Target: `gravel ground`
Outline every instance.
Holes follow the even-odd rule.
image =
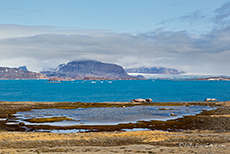
[[[173,132],[151,131],[123,132],[105,132],[83,133],[66,134],[46,133],[18,132],[0,132],[1,137],[0,140],[0,153],[68,153],[90,153],[94,154],[107,153],[166,153],[213,153],[218,153],[225,154],[229,153],[230,147],[230,133],[218,133],[211,131],[203,131],[193,130],[195,131]]]
[[[223,107],[210,111],[205,111],[199,115],[183,118],[165,123],[158,123],[155,128],[171,128],[171,132],[154,130],[150,131],[134,131],[130,132],[112,131],[77,133],[62,134],[58,133],[38,132],[23,132],[22,126],[19,125],[15,126],[7,126],[4,121],[0,121],[0,153],[48,153],[88,153],[92,154],[111,153],[165,153],[195,153],[199,154],[214,153],[228,154],[230,150],[230,102],[217,102],[216,105],[219,105]],[[81,106],[85,105],[81,103],[77,104],[53,103],[46,102],[41,103],[29,102],[0,102],[0,118],[12,118],[10,115],[18,111],[30,110],[32,108],[63,107],[72,107]],[[173,127],[181,128],[184,130],[180,132],[173,131]],[[127,103],[118,103],[115,105],[130,105]],[[168,105],[178,105],[174,103],[168,103]],[[182,103],[177,103],[181,105],[186,105]],[[97,106],[104,106],[102,104]],[[210,105],[215,106],[215,104]]]

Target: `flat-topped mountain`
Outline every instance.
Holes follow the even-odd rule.
[[[76,61],[72,61],[66,64],[61,64],[53,71],[42,71],[41,73],[45,74],[49,77],[57,77],[66,78],[79,79],[87,77],[97,77],[116,78],[133,78],[133,77],[128,75],[123,68],[124,67],[114,64],[105,63],[93,60],[74,60]]]
[[[158,67],[141,67],[139,68],[134,68],[126,69],[124,70],[128,73],[139,73],[154,74],[181,74],[186,72],[175,69],[170,68]]]
[[[0,67],[0,79],[43,79],[47,78],[46,75],[40,73],[32,72],[27,70],[23,70],[19,68],[14,68],[4,67]]]

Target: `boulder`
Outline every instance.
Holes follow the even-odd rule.
[[[219,101],[217,99],[213,98],[206,98],[205,100],[206,102],[210,102]]]
[[[150,102],[154,101],[150,98],[146,99],[145,98],[146,102]]]
[[[137,99],[133,99],[132,102],[146,102],[146,100],[144,99],[141,98]]]

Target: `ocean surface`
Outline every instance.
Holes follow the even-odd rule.
[[[168,80],[126,80],[104,81],[83,81],[79,80],[73,81],[63,81],[59,83],[50,83],[46,80],[0,80],[0,101],[43,101],[62,102],[66,101],[71,102],[75,102],[79,101],[84,102],[113,102],[111,101],[120,102],[126,102],[136,98],[152,98],[156,102],[167,102],[194,101],[203,101],[207,98],[215,98],[221,101],[226,101],[230,100],[230,81],[190,81]]]

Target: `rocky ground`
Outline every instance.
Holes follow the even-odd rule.
[[[212,131],[199,131],[195,130],[193,131],[173,132],[151,131],[122,132],[102,132],[84,133],[62,134],[55,133],[21,132],[0,132],[0,152],[3,153],[69,153],[91,153],[95,154],[106,153],[200,153],[220,153],[224,154],[229,152],[230,148],[230,133],[228,132],[217,133]]]
[[[222,107],[220,108],[187,118],[184,118],[166,123],[162,123],[157,127],[164,126],[171,127],[186,128],[181,131],[161,131],[157,130],[124,132],[120,131],[112,131],[73,133],[64,134],[62,133],[36,132],[24,132],[20,125],[16,126],[8,126],[2,121],[0,121],[0,153],[78,153],[90,153],[94,154],[109,153],[166,153],[205,153],[217,153],[226,154],[230,152],[230,102],[220,102],[216,103],[210,103],[209,105]],[[84,105],[84,103],[73,104],[69,103],[50,103],[20,102],[0,102],[1,105],[0,110],[0,118],[11,118],[11,114],[21,110],[29,110],[33,108],[62,107],[75,107]],[[105,105],[110,106],[111,104],[119,106],[130,105],[130,103],[109,103]],[[189,105],[189,103],[184,104],[178,103],[167,103],[164,105]],[[98,108],[106,104],[97,104]],[[188,126],[184,127],[180,124],[187,124]],[[201,104],[206,102],[200,102],[196,104]]]

